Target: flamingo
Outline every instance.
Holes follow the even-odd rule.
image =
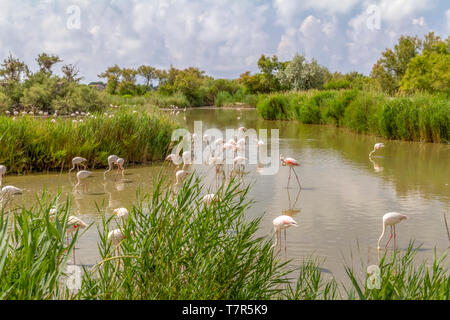
[[[384,143],[377,143],[374,145],[374,149],[369,153],[369,157],[371,157],[374,152],[384,147]]]
[[[23,190],[14,186],[6,186],[1,189],[0,200],[0,208],[3,208],[3,202],[5,199],[6,198],[7,203],[13,195],[18,194],[22,194]]]
[[[291,171],[293,171],[295,175],[300,188],[301,188],[301,183],[300,185],[299,179],[294,169],[295,166],[300,166],[300,164],[296,159],[288,157],[289,158],[284,158],[283,155],[280,155],[280,161],[281,161],[283,166],[289,166],[289,176],[287,186],[288,189],[289,185],[289,184],[291,176]]]
[[[121,243],[120,242],[126,238],[126,236],[122,229],[114,229],[108,233],[108,240],[111,241],[112,245],[118,248],[117,246]]]
[[[83,181],[92,174],[92,172],[84,170],[82,170],[77,173],[77,181],[78,181],[74,188],[74,191],[81,183],[81,181]],[[85,187],[87,193],[87,183],[85,182],[83,182],[84,187]]]
[[[382,219],[383,221],[383,230],[381,235],[378,241],[378,251],[380,248],[380,243],[385,233],[386,226],[390,226],[391,228],[391,233],[388,241],[386,244],[385,249],[387,248],[388,244],[392,237],[393,235],[394,237],[394,249],[396,245],[396,236],[395,225],[408,218],[407,216],[396,212],[389,212],[384,215]],[[393,233],[392,231],[393,228]]]
[[[204,196],[202,200],[205,205],[210,205],[213,201],[216,202],[218,201],[217,195],[215,194],[208,194]]]
[[[273,224],[276,237],[276,241],[275,242],[272,246],[272,248],[277,246],[278,242],[278,237],[280,241],[280,247],[279,252],[281,249],[281,232],[284,228],[285,232],[285,252],[287,247],[286,236],[286,229],[292,226],[298,227],[298,225],[296,221],[291,217],[286,215],[281,215],[279,216],[273,220]]]
[[[83,229],[87,227],[87,224],[76,216],[69,216],[68,219],[66,232],[67,236],[67,243],[68,241],[68,236],[70,233],[72,240],[73,238],[73,233],[77,231],[78,228]],[[75,251],[75,247],[74,245],[73,251],[73,255],[74,265],[76,262]],[[56,213],[56,209],[52,212]]]
[[[2,181],[3,177],[6,173],[6,166],[2,165],[0,165],[0,186],[2,185]]]
[[[114,162],[117,166],[117,175],[120,169],[122,173],[122,176],[124,176],[124,166],[123,168],[124,162],[125,160],[123,158],[119,158]]]
[[[184,178],[188,176],[189,174],[190,173],[184,170],[180,170],[176,172],[176,184],[173,186],[176,186],[180,184]]]
[[[241,172],[241,167],[243,172],[245,169],[245,161],[248,159],[242,156],[238,156],[233,159],[233,166],[232,171],[234,171],[236,165],[237,165],[239,170],[238,170],[240,174]]]
[[[113,212],[113,214],[117,217],[122,220],[122,223],[128,219],[129,212],[128,211],[126,208],[116,208]]]
[[[115,155],[110,155],[107,160],[108,162],[109,169],[104,172],[104,177],[106,177],[106,173],[110,172],[112,169],[115,163],[119,157]]]
[[[191,154],[192,156],[191,151],[186,151],[182,153],[182,159],[184,164],[183,165],[183,170],[188,169],[191,165],[192,163]]]
[[[80,164],[83,165],[84,169],[86,169],[86,165],[82,163],[88,160],[82,157],[74,157],[72,160],[73,167],[69,170],[69,173],[77,167],[77,171],[79,171],[79,166]]]

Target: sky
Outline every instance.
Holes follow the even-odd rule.
[[[37,70],[35,59],[39,53],[45,52],[58,55],[64,62],[54,67],[54,72],[59,73],[63,64],[77,64],[86,83],[99,80],[97,75],[113,64],[135,68],[143,64],[165,69],[172,65],[177,68],[198,67],[211,76],[218,78],[236,78],[245,71],[258,72],[257,60],[263,54],[271,56],[275,54],[283,61],[291,59],[295,53],[303,54],[309,59],[314,58],[332,71],[348,72],[353,71],[368,74],[384,49],[393,47],[400,35],[423,35],[432,30],[445,39],[450,33],[450,1],[445,0],[268,0],[78,0],[0,0],[0,61],[10,54],[25,61],[33,70]]]

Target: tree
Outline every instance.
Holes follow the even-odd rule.
[[[157,77],[156,68],[150,66],[144,65],[142,65],[137,69],[138,75],[142,76],[145,80],[145,84],[148,90],[150,89],[150,85],[151,81],[157,79]]]
[[[277,77],[279,80],[281,85],[289,89],[298,90],[305,90],[322,87],[329,72],[326,68],[318,64],[316,60],[312,59],[309,63],[304,56],[297,53],[287,65],[285,69],[278,72]]]
[[[20,81],[23,73],[29,74],[29,70],[26,64],[22,61],[16,58],[13,58],[11,54],[10,54],[8,58],[5,59],[1,65],[3,69],[0,69],[0,76],[4,77],[6,81]]]
[[[106,78],[107,82],[106,91],[111,94],[115,94],[118,86],[119,80],[121,73],[121,69],[117,64],[115,65],[110,67],[104,72],[98,75],[99,78]]]
[[[373,67],[372,70],[371,77],[375,79],[381,89],[389,93],[393,93],[397,91],[400,85],[400,81],[406,72],[408,64],[420,51],[421,45],[421,40],[417,37],[405,36],[401,36],[398,41],[398,44],[395,45],[394,50],[390,49],[386,49],[382,54],[382,56]]]
[[[77,83],[84,77],[76,77],[78,76],[80,71],[79,70],[75,65],[70,64],[62,66],[61,70],[64,75],[65,78],[68,82]]]
[[[429,38],[425,40],[424,50],[422,54],[415,57],[409,62],[406,72],[400,83],[400,89],[403,91],[409,91],[424,90],[430,92],[444,92],[450,95],[450,38],[447,38],[446,42],[441,41],[439,37]]]
[[[49,55],[46,53],[40,53],[36,59],[36,60],[40,68],[40,72],[45,73],[43,74],[51,75],[52,73],[51,69],[54,64],[58,63],[63,61],[56,55]]]

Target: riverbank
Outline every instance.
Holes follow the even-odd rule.
[[[334,90],[318,91],[313,90],[304,92],[290,92],[273,94],[261,97],[257,104],[258,113],[266,120],[296,120],[306,124],[331,124],[341,127],[346,127],[356,132],[374,135],[389,139],[444,143],[448,143],[450,139],[450,104],[448,98],[444,95],[419,94],[408,96],[390,97],[378,92],[370,92],[355,90]]]
[[[43,119],[26,116],[12,117],[0,116],[1,143],[0,154],[0,163],[6,166],[9,173],[19,174],[52,170],[66,170],[72,166],[71,159],[77,156],[87,158],[86,166],[90,169],[107,167],[107,156],[114,154],[125,159],[126,164],[135,164],[164,159],[171,137],[172,132],[176,126],[172,119],[160,112],[150,112],[134,111],[124,108],[120,108],[101,114],[93,114],[75,119],[58,117]]]

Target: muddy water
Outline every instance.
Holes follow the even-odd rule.
[[[272,220],[282,214],[292,215],[300,227],[287,229],[287,251],[282,250],[279,257],[292,259],[294,267],[304,258],[312,255],[320,259],[325,272],[332,274],[339,280],[345,279],[343,263],[352,261],[356,268],[361,262],[370,264],[377,263],[377,242],[382,230],[382,215],[393,210],[406,214],[410,217],[397,226],[397,247],[404,250],[412,239],[422,245],[419,254],[425,258],[432,257],[434,248],[441,253],[448,247],[449,241],[444,223],[444,211],[450,224],[450,145],[388,141],[374,137],[354,134],[347,130],[324,126],[301,125],[295,122],[265,121],[258,117],[255,110],[217,109],[202,108],[179,113],[176,117],[186,127],[192,131],[194,120],[202,121],[203,129],[214,128],[222,130],[243,126],[255,129],[279,129],[279,149],[283,155],[295,158],[301,162],[301,167],[296,168],[302,185],[301,192],[294,177],[290,184],[291,188],[286,188],[289,171],[288,167],[281,167],[276,175],[259,175],[255,165],[246,166],[244,181],[253,185],[249,196],[256,202],[247,213],[249,218],[263,216],[259,235],[272,236]],[[24,194],[15,198],[12,206],[24,203],[28,206],[35,201],[36,193],[41,193],[44,187],[51,196],[61,192],[62,198],[68,195],[72,198],[73,213],[87,222],[99,223],[102,215],[110,216],[113,209],[121,206],[130,207],[135,200],[138,187],[144,193],[152,190],[152,178],[160,171],[162,163],[150,166],[127,168],[124,177],[109,174],[104,181],[103,171],[95,171],[93,177],[88,179],[88,192],[74,192],[75,174],[46,174],[22,176],[6,176],[2,185],[12,185],[25,189]],[[77,264],[93,264],[98,260],[96,228],[92,228],[78,241],[76,254]],[[212,169],[194,164],[193,169],[204,178],[205,183],[213,186],[215,177]],[[368,156],[376,142],[385,142],[385,147],[375,153],[371,161]],[[166,166],[165,171],[174,176],[174,169]],[[388,234],[383,240],[383,244],[388,240]]]

